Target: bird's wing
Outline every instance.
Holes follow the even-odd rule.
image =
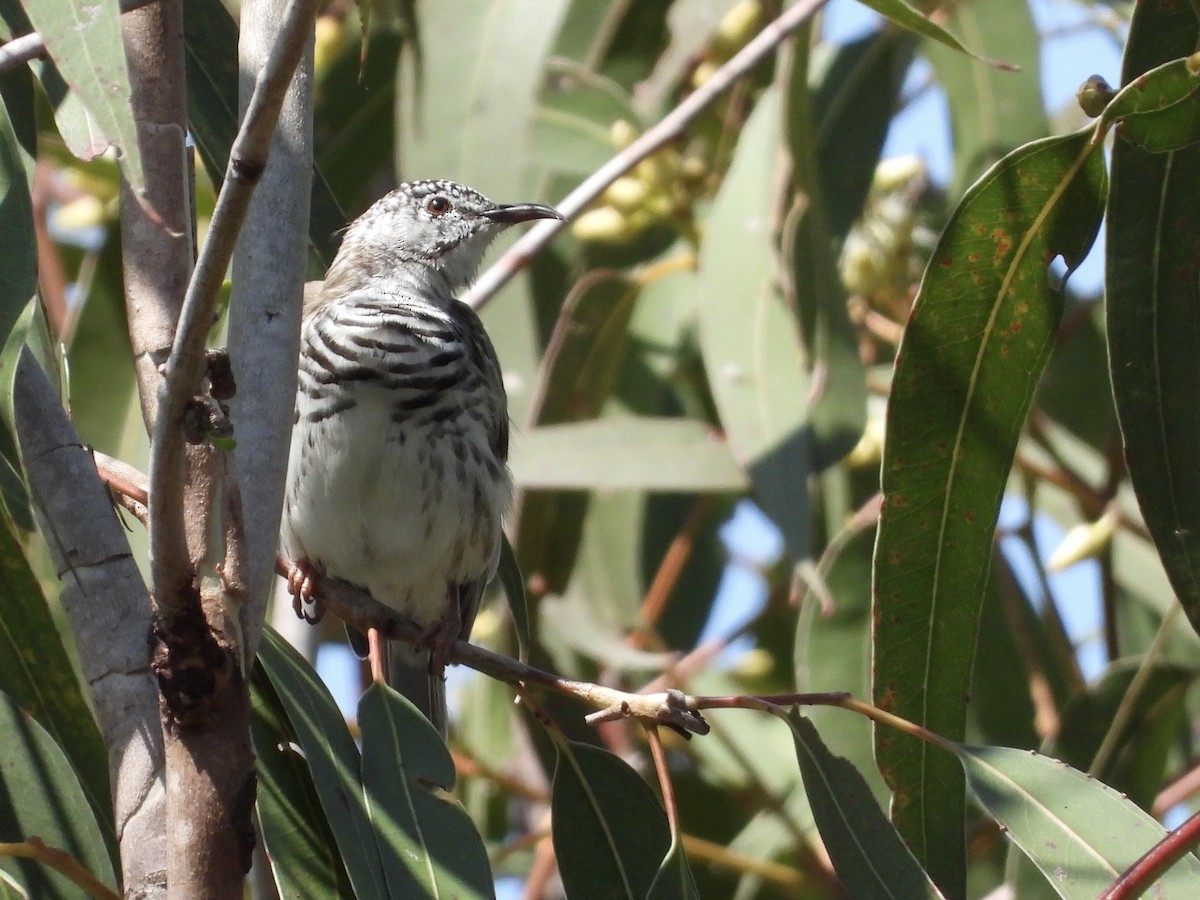
[[[501,462],[507,462],[509,446],[509,422],[506,395],[500,366],[494,347],[476,312],[465,304],[455,300],[456,311],[463,320],[468,341],[467,351],[471,362],[481,374],[489,387],[489,415],[490,442],[492,451]]]

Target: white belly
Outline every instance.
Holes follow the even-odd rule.
[[[362,391],[357,406],[315,424],[297,423],[292,437],[282,543],[292,559],[307,560],[326,573],[366,588],[376,599],[427,626],[445,611],[447,585],[487,579],[494,573],[499,553],[501,522],[511,494],[508,473],[502,463],[489,467],[472,463],[493,456],[482,424],[466,417],[439,424],[440,428],[392,423],[390,402],[372,402],[371,391]]]

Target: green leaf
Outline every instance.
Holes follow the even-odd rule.
[[[29,181],[31,177],[36,137],[27,133],[32,130],[34,118],[33,93],[28,73],[19,70],[0,76],[0,218],[0,346],[4,343],[9,333],[37,288],[37,257]]]
[[[1063,898],[1094,898],[1104,891],[1117,876],[1167,835],[1160,824],[1112,788],[1059,761],[1033,752],[999,747],[958,746],[955,751],[965,771],[974,798],[1031,859]],[[1152,887],[1151,896],[1172,897],[1200,897],[1200,859],[1188,853]]]
[[[522,189],[529,128],[544,62],[568,4],[563,0],[545,0],[533,5],[497,0],[466,0],[451,4],[429,4],[421,9],[421,37],[423,45],[436,51],[425,53],[420,97],[413,84],[402,85],[400,139],[397,143],[396,169],[407,179],[431,177],[450,178],[472,186],[499,201]]]
[[[518,645],[518,653],[520,661],[528,661],[528,654],[532,638],[525,584],[517,559],[507,536],[502,534],[501,551],[497,574],[504,589],[509,609],[513,619]]]
[[[262,666],[255,666],[251,678],[252,706],[252,732],[257,763],[257,810],[267,856],[282,897],[323,897],[352,899],[354,895],[333,834],[320,802],[307,761],[298,748],[296,732]]]
[[[611,395],[624,358],[630,319],[639,295],[639,286],[621,272],[601,270],[590,272],[576,282],[562,303],[535,376],[536,384],[528,414],[532,428],[598,417]],[[528,491],[523,497],[515,544],[524,573],[544,578],[548,590],[559,594],[565,589],[577,550],[588,497],[577,492]],[[519,470],[529,448],[520,432],[513,439],[513,463]],[[560,469],[566,458],[557,459]]]
[[[1119,121],[1119,135],[1129,143],[1151,152],[1161,152],[1180,149],[1200,139],[1200,58],[1189,57],[1168,62],[1129,81],[1105,108],[1100,120],[1103,126]]]
[[[567,896],[593,897],[598,886],[604,886],[604,897],[642,900],[646,896],[672,843],[664,810],[645,781],[617,756],[601,749],[571,742],[560,747],[553,780],[551,806],[553,842]]]
[[[981,62],[994,67],[998,64],[980,57],[977,53],[963,45],[955,36],[926,17],[903,0],[860,0],[864,6],[874,10],[896,24],[917,34],[924,36],[960,53],[966,54]],[[972,44],[982,35],[972,33],[968,36]]]
[[[986,170],[1010,150],[1051,133],[1042,100],[1040,73],[1040,38],[1026,0],[975,0],[969,3],[956,3],[950,11],[949,22],[975,49],[1018,66],[1018,70],[1002,71],[939,46],[926,47],[926,54],[946,95],[951,117],[955,172],[951,195],[957,198]]]
[[[213,184],[219,187],[223,181],[230,151],[238,126],[238,32],[236,23],[221,0],[190,0],[184,5],[185,59],[188,88],[188,122],[204,165]],[[338,235],[345,224],[345,217],[321,171],[314,172],[309,227],[309,241],[319,269],[323,271],[332,261],[338,245]]]
[[[646,894],[647,900],[676,900],[682,898],[699,900],[701,895],[681,845],[677,842],[673,842],[654,881]]]
[[[796,321],[782,301],[771,228],[777,184],[774,173],[780,138],[780,98],[773,90],[764,94],[742,133],[733,163],[708,216],[697,276],[701,349],[711,391],[735,458],[747,470],[761,506],[783,533],[790,553],[798,559],[808,554],[810,524],[807,479],[810,473],[807,401],[811,389]]]
[[[69,658],[40,586],[9,523],[0,522],[0,582],[4,587],[4,599],[0,606],[0,689],[32,717],[63,750],[74,769],[98,821],[105,824],[107,840],[115,849],[115,835],[111,832],[112,807],[107,754],[97,726],[71,666],[64,662]]]
[[[111,888],[117,884],[103,833],[68,759],[52,737],[18,707],[7,694],[0,693],[0,734],[4,735],[4,751],[0,756],[0,833],[5,841],[18,841],[37,836],[49,846],[69,852],[92,874]],[[31,897],[77,899],[83,893],[79,887],[54,871],[32,860],[0,855],[0,868],[26,889]]]
[[[63,136],[72,152],[84,159],[90,159],[105,151],[111,143],[120,149],[123,176],[136,193],[144,192],[145,182],[132,107],[132,91],[121,32],[119,5],[110,3],[97,4],[86,0],[39,0],[24,6],[32,24],[41,35],[62,77],[82,103],[88,118],[87,127],[79,131],[69,128],[63,130]]]
[[[1200,427],[1197,422],[1195,399],[1200,388],[1200,324],[1195,311],[1195,288],[1200,271],[1195,249],[1200,242],[1200,228],[1191,199],[1200,194],[1200,146],[1154,155],[1123,140],[1120,129],[1112,150],[1112,179],[1107,218],[1106,299],[1111,375],[1129,474],[1145,519],[1171,583],[1194,629],[1200,632],[1200,531],[1194,517],[1200,501]],[[1186,4],[1171,8],[1156,4],[1136,6],[1121,79],[1134,84],[1144,70],[1195,48],[1200,29],[1194,10]]]
[[[796,690],[802,692],[847,691],[856,696],[868,696],[870,691],[871,561],[876,529],[873,521],[832,539],[817,572],[829,593],[832,609],[825,610],[820,598],[812,588],[804,596],[797,624],[794,654]],[[862,716],[848,715],[841,709],[816,706],[806,712],[833,751],[848,758],[868,779],[877,797],[883,801],[889,794],[874,765],[871,724]]]
[[[335,838],[356,898],[383,898],[389,897],[375,835],[361,781],[359,752],[332,697],[308,663],[272,629],[267,627],[259,648],[258,661],[283,707],[307,763],[323,810]]]
[[[610,135],[612,122],[623,120],[632,124],[640,120],[621,86],[590,70],[581,63],[561,58],[552,58],[547,61],[546,77],[532,121],[530,160],[557,172],[586,176],[608,161],[615,153]]]
[[[1150,809],[1163,784],[1169,780],[1168,759],[1186,725],[1185,694],[1197,676],[1194,669],[1175,665],[1152,665],[1139,685],[1136,701],[1131,708],[1123,710],[1124,721],[1104,767],[1093,767],[1096,755],[1128,693],[1133,686],[1140,667],[1138,663],[1120,662],[1113,665],[1098,683],[1072,698],[1062,711],[1061,727],[1053,745],[1053,754],[1067,763],[1090,772],[1143,808]]]
[[[902,72],[887,64],[891,54],[868,52],[866,56],[868,80],[847,78],[854,65],[851,51],[837,54],[843,65],[827,76],[844,78],[856,128],[851,133],[848,122],[831,121],[830,113],[845,112],[845,106],[837,103],[830,85],[819,99],[809,85],[808,38],[801,36],[796,43],[785,104],[788,147],[793,163],[792,181],[796,197],[785,221],[783,243],[789,256],[788,288],[792,306],[798,310],[805,334],[811,369],[822,372],[811,412],[813,470],[819,471],[849,453],[860,439],[866,423],[866,380],[858,346],[859,337],[848,316],[846,290],[839,275],[836,256],[851,223],[861,212],[902,80]],[[833,144],[856,148],[854,153],[833,152]],[[818,147],[819,135],[829,136],[829,146]],[[894,35],[887,35],[884,46],[896,46]],[[870,65],[883,60],[884,72]]]
[[[634,489],[665,492],[692,491],[738,491],[746,488],[745,476],[734,461],[727,444],[707,424],[689,419],[614,416],[584,422],[538,427],[518,436],[512,462],[515,483],[526,488],[588,490]]]
[[[433,789],[452,790],[455,779],[454,763],[438,732],[409,701],[385,684],[371,684],[359,703],[358,718],[362,733],[362,775],[367,807],[382,857],[389,897],[494,897],[493,879],[481,839],[469,817],[457,803],[435,794]]]
[[[343,208],[356,211],[365,205],[364,189],[385,170],[389,176],[395,137],[395,111],[397,74],[406,45],[406,35],[395,28],[371,29],[366,38],[365,63],[353,42],[349,42],[316,86],[314,104],[314,162],[326,179],[329,190]]]
[[[797,757],[808,796],[821,837],[839,876],[852,897],[891,898],[942,897],[883,813],[863,775],[851,762],[831,753],[810,721],[794,710],[790,714]]]
[[[0,381],[0,410],[11,422],[12,382],[22,335],[12,333],[37,289],[37,253],[30,187],[35,165],[37,137],[33,82],[27,69],[20,68],[0,75],[0,242],[0,346],[13,351],[0,357],[0,367],[4,374]],[[20,465],[15,440],[6,427],[0,427],[0,493],[5,511],[25,530],[33,529],[28,493],[20,475]],[[7,18],[12,11],[0,4],[0,12]]]
[[[979,617],[990,564],[995,523],[1021,429],[1039,376],[1049,355],[1061,315],[1062,298],[1051,283],[1048,263],[1060,255],[1070,269],[1079,264],[1095,237],[1104,193],[1103,157],[1086,132],[1036,142],[1013,152],[971,188],[951,219],[932,256],[899,351],[889,404],[882,476],[884,504],[875,556],[874,696],[878,705],[951,739],[962,738]],[[963,781],[951,760],[919,741],[886,729],[876,735],[878,763],[895,792],[894,819],[917,857],[949,896],[964,894]]]

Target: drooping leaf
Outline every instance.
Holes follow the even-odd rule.
[[[97,4],[81,0],[40,0],[25,7],[30,20],[45,42],[48,54],[86,112],[86,122],[78,120],[61,128],[63,136],[74,153],[84,159],[91,159],[115,144],[121,153],[123,175],[136,193],[144,191],[145,180],[131,103],[132,93],[119,20],[121,11],[116,4]]]
[[[662,807],[643,779],[619,758],[605,750],[581,744],[560,745],[552,791],[552,832],[557,859],[568,896],[589,896],[602,884],[607,897],[642,900],[649,890],[671,845],[670,833]]]
[[[873,523],[844,533],[832,542],[817,572],[828,592],[831,608],[825,609],[820,596],[811,588],[805,593],[797,624],[794,654],[796,690],[802,692],[847,691],[856,696],[868,696],[870,691],[871,555],[875,540],[875,529]],[[875,768],[871,745],[871,724],[864,717],[847,715],[837,708],[817,706],[805,711],[832,751],[846,758],[864,774],[879,799],[887,797],[887,789]]]
[[[0,523],[0,584],[4,584],[4,601],[0,605],[0,689],[41,725],[65,752],[99,821],[111,829],[112,809],[107,756],[97,725],[70,665],[65,664],[67,654],[38,580],[29,567],[21,547],[7,523]],[[109,830],[109,839],[115,847],[115,838]]]
[[[70,762],[54,739],[31,718],[6,694],[0,692],[0,735],[4,735],[4,751],[0,756],[0,832],[7,842],[39,837],[46,845],[70,852],[93,876],[114,889],[116,880],[106,841]],[[0,855],[0,868],[28,891],[31,897],[72,900],[82,895],[81,889],[65,877],[33,860]]]
[[[977,55],[985,49],[975,43],[982,35],[967,32],[967,46],[952,34],[902,0],[860,0],[863,4],[904,28],[931,39],[959,53],[973,57],[982,64],[996,65],[994,63]],[[1010,60],[995,58],[1000,62],[1010,63]]]
[[[775,211],[775,168],[780,138],[780,101],[777,93],[765,93],[741,134],[734,162],[710,211],[697,274],[701,350],[712,393],[733,454],[748,473],[762,507],[782,531],[791,555],[802,559],[808,552],[810,522],[807,483],[810,467],[807,401],[810,388],[796,320],[783,303],[771,225]]]
[[[332,697],[307,662],[271,628],[267,627],[259,647],[258,660],[284,710],[308,765],[316,792],[335,839],[356,898],[383,898],[389,897],[377,843],[361,781],[359,752]]]
[[[298,746],[296,733],[262,666],[256,666],[251,677],[253,716],[251,725],[257,764],[257,810],[264,843],[276,882],[283,897],[323,897],[352,899],[354,895],[332,832],[320,802],[309,766]]]
[[[951,739],[962,738],[980,609],[990,565],[994,527],[1023,421],[1058,328],[1062,302],[1047,267],[1059,255],[1070,269],[1079,264],[1096,236],[1106,180],[1101,153],[1090,143],[1090,131],[1035,142],[1012,153],[973,186],[955,212],[933,254],[899,350],[888,413],[882,477],[884,504],[875,556],[874,694],[877,704]],[[922,742],[890,731],[876,730],[877,759],[895,794],[894,815],[898,828],[941,889],[953,897],[964,893],[963,783],[952,760]]]
[[[1107,213],[1106,301],[1111,375],[1129,473],[1145,519],[1174,590],[1195,629],[1200,632],[1200,532],[1194,517],[1200,501],[1200,413],[1194,400],[1200,390],[1200,323],[1195,312],[1195,286],[1200,273],[1200,226],[1190,200],[1200,193],[1200,145],[1155,155],[1126,141],[1119,127],[1112,154],[1112,182]],[[1136,6],[1121,77],[1127,85],[1164,60],[1192,52],[1200,32],[1195,11],[1190,6],[1147,3]]]
[[[513,620],[518,644],[519,658],[523,661],[527,661],[531,637],[531,631],[528,604],[520,568],[516,556],[506,535],[502,535],[502,544],[497,576],[503,586],[508,604]]]
[[[798,760],[807,794],[824,844],[843,883],[851,896],[881,898],[942,897],[886,818],[861,772],[849,761],[830,752],[809,720],[793,710],[790,716]]]
[[[360,701],[358,717],[362,733],[362,777],[367,809],[380,852],[389,897],[494,897],[493,881],[483,844],[469,817],[455,801],[434,794],[435,787],[448,792],[455,784],[454,764],[439,733],[411,703],[385,684],[371,684]]]
[[[973,50],[1017,66],[1017,70],[1000,70],[941,46],[928,46],[925,52],[946,95],[950,113],[955,167],[951,196],[960,196],[985,170],[1014,148],[1050,134],[1049,124],[1042,102],[1040,72],[1040,40],[1027,0],[975,0],[954,5],[948,16],[950,28],[963,35]]]

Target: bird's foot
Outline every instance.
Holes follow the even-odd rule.
[[[450,652],[462,633],[462,622],[457,603],[449,604],[446,614],[423,630],[420,645],[430,650],[430,675],[444,677],[445,669],[450,660]]]
[[[307,560],[293,560],[290,566],[287,578],[288,589],[293,598],[293,608],[297,616],[313,624],[320,622],[324,614],[324,607],[314,595],[317,571]]]

